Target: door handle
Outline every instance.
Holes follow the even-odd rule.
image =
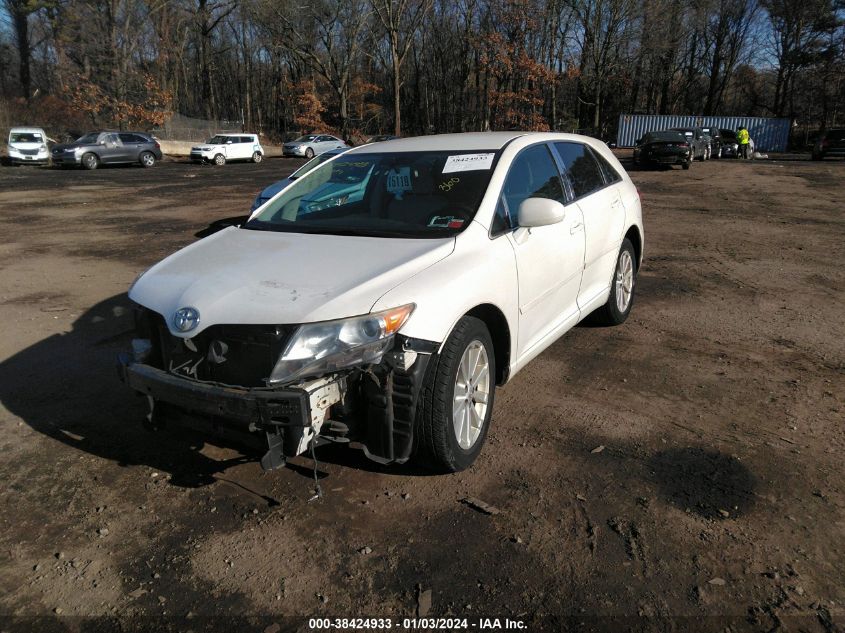
[[[574,234],[583,228],[583,223],[579,222],[576,222],[570,226],[570,234]]]

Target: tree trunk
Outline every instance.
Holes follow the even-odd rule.
[[[11,13],[19,57],[19,81],[21,90],[21,94],[25,99],[29,100],[31,93],[30,56],[31,52],[29,36],[28,19],[29,13],[26,8],[26,3],[21,0],[8,3],[7,7]]]

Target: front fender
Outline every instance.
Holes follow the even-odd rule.
[[[518,323],[518,283],[514,250],[505,235],[491,240],[486,229],[474,221],[464,232],[457,236],[454,253],[418,273],[384,294],[372,307],[372,312],[410,303],[416,304],[416,308],[401,331],[404,336],[438,342],[441,347],[460,318],[479,305],[490,304],[498,308],[506,318],[510,332],[510,358],[515,358]]]

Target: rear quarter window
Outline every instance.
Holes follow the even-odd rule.
[[[591,149],[591,151],[598,164],[604,178],[606,184],[610,184],[618,182],[622,180],[621,176],[605,157],[604,157],[597,151]]]
[[[605,185],[604,177],[592,151],[582,144],[575,142],[556,142],[555,148],[564,164],[568,176],[572,186],[575,197],[580,198],[588,195],[601,188]]]

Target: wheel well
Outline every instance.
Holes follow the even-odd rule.
[[[466,315],[477,318],[483,321],[490,332],[494,347],[496,371],[496,384],[501,385],[507,380],[509,373],[510,347],[511,341],[508,323],[503,313],[496,306],[489,304],[482,304],[469,311]]]
[[[637,265],[637,269],[641,265],[642,259],[642,240],[639,231],[636,226],[630,227],[625,236],[632,243],[635,253]]]

